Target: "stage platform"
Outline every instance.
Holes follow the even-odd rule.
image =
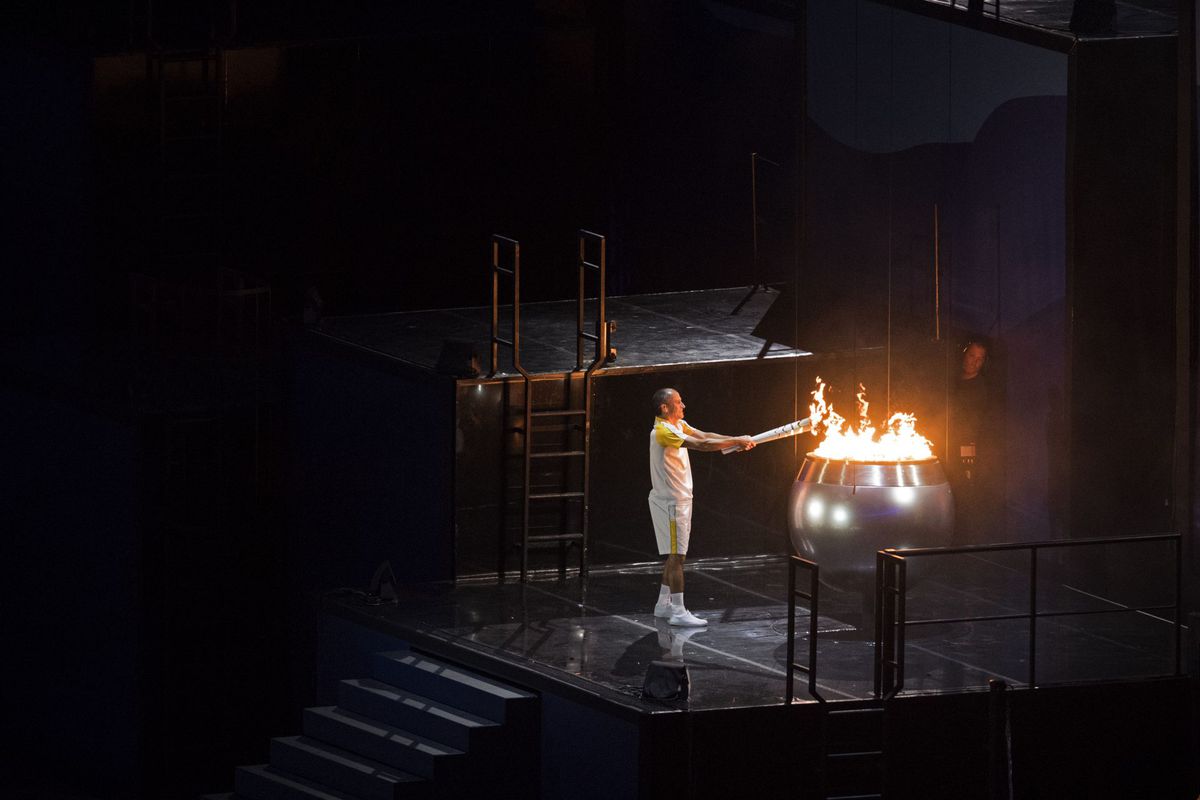
[[[484,664],[535,689],[546,682],[638,714],[673,708],[708,710],[780,704],[785,694],[788,576],[785,558],[707,560],[688,566],[687,603],[710,624],[702,629],[673,628],[651,614],[658,587],[658,564],[594,572],[590,577],[525,583],[461,582],[457,585],[433,584],[402,588],[398,604],[370,607],[353,595],[330,596],[327,606],[336,613],[456,660]],[[1171,619],[1146,612],[1122,612],[1128,606],[1171,602],[1169,580],[1136,596],[1105,597],[1092,582],[1067,582],[1043,575],[1039,580],[1040,611],[1112,612],[1038,620],[1036,674],[1038,684],[1129,680],[1174,674],[1174,625]],[[987,690],[989,679],[1000,678],[1015,688],[1028,685],[1029,629],[1025,619],[913,627],[908,630],[905,692],[911,694]],[[1027,555],[954,556],[909,592],[909,620],[1024,613],[1028,608]],[[856,592],[825,588],[819,612],[817,689],[828,702],[873,698],[874,628],[863,630],[862,597]],[[641,699],[642,681],[651,660],[675,660],[689,665],[692,694],[684,705]],[[807,609],[797,612],[797,660],[806,661]],[[809,702],[804,675],[797,673],[796,702]]]
[[[347,679],[384,679],[372,668],[374,653],[412,651],[537,696],[541,797],[742,797],[752,783],[758,796],[818,798],[829,710],[873,708],[875,643],[859,592],[825,588],[818,615],[817,691],[828,703],[815,702],[798,675],[794,703],[786,705],[787,585],[787,498],[809,442],[791,439],[736,456],[695,454],[695,529],[688,564],[687,604],[711,623],[702,630],[675,630],[652,617],[661,568],[646,510],[646,441],[654,389],[674,385],[688,401],[688,420],[706,430],[751,434],[803,416],[816,375],[839,387],[888,385],[883,348],[841,352],[765,348],[753,331],[781,294],[755,293],[738,315],[730,313],[748,291],[742,288],[613,299],[618,360],[593,376],[589,573],[581,578],[574,555],[541,551],[525,583],[516,580],[523,405],[544,410],[583,386],[575,367],[573,302],[523,305],[524,364],[536,374],[530,389],[502,363],[495,378],[440,375],[436,366],[445,342],[465,342],[481,355],[487,354],[488,308],[331,318],[291,343],[289,425],[295,436],[288,467],[297,475],[290,561],[312,587],[362,587],[380,562],[389,560],[400,582],[398,602],[371,606],[360,589],[324,594],[319,647],[318,700],[331,705]],[[1175,676],[1175,621],[1121,609],[1173,603],[1172,550],[1139,555],[1137,574],[1128,582],[1119,557],[1047,556],[1038,571],[1039,611],[1091,611],[1085,616],[1037,619],[1037,689],[1029,687],[1029,622],[1022,619],[918,626],[907,630],[905,690],[886,707],[888,797],[963,799],[987,796],[990,678],[1009,684],[1014,750],[1026,765],[1017,782],[1057,796],[1127,797],[1146,787],[1176,786],[1187,760],[1186,679]],[[1029,607],[1028,554],[953,557],[909,589],[909,620],[981,615],[1023,615]],[[929,419],[944,375],[944,358],[912,359],[904,383],[892,381],[893,400]],[[686,664],[692,685],[685,703],[642,698],[643,681],[652,660]],[[807,652],[806,614],[800,613],[797,658]]]
[[[606,369],[611,371],[770,357],[808,355],[804,351],[777,344],[761,354],[766,341],[750,334],[780,293],[762,289],[751,294],[748,287],[729,288],[607,298],[607,317],[618,325],[611,341],[619,355]],[[330,337],[389,356],[406,364],[431,371],[435,369],[445,341],[468,342],[481,358],[486,373],[491,319],[488,306],[334,317],[324,319],[317,330]],[[535,374],[561,373],[576,368],[577,301],[522,303],[521,345],[523,367]],[[511,339],[511,308],[502,308],[500,336]],[[497,372],[512,372],[510,354],[502,348]],[[587,319],[595,321],[595,300],[586,303]],[[585,366],[590,360],[593,344],[585,352]]]
[[[346,590],[326,595],[321,630],[320,702],[339,703],[339,683],[360,684],[383,652],[429,659],[433,675],[463,669],[537,700],[537,734],[526,734],[521,752],[537,756],[540,790],[517,796],[568,798],[657,797],[668,791],[688,799],[745,796],[750,785],[759,797],[825,798],[822,779],[869,785],[881,769],[886,797],[959,800],[989,797],[989,773],[1011,753],[1017,768],[1010,776],[1016,797],[1183,797],[1193,762],[1188,717],[1188,679],[1174,675],[1174,626],[1169,619],[1141,613],[1108,613],[1038,621],[1037,689],[1027,686],[1028,629],[1023,621],[960,623],[908,631],[906,690],[882,704],[872,699],[873,636],[863,631],[858,595],[827,588],[820,613],[817,686],[827,703],[806,696],[804,676],[798,676],[796,703],[785,704],[786,559],[707,560],[688,566],[687,604],[710,621],[705,629],[673,629],[651,615],[658,584],[656,564],[593,571],[590,577],[520,583],[468,582],[400,587],[396,604],[368,605],[361,591]],[[948,565],[910,590],[909,619],[1020,612],[1027,608],[1028,579],[1014,563],[970,557]],[[1043,574],[1038,587],[1052,609],[1113,611],[1148,598],[1112,598]],[[687,666],[691,693],[685,701],[643,699],[642,681],[652,661],[670,661]],[[883,750],[878,759],[836,767],[825,754],[839,748]],[[514,763],[494,776],[501,796],[520,768]],[[987,688],[993,677],[1009,682],[1011,690],[999,696]],[[797,647],[803,660],[807,642],[802,615]]]

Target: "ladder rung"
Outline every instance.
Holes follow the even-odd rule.
[[[828,795],[826,800],[875,800],[883,797],[878,793],[870,793],[868,794],[840,795]]]
[[[568,533],[566,534],[532,535],[527,537],[526,541],[530,543],[544,543],[582,541],[582,534],[576,533]]]
[[[877,757],[883,756],[883,750],[872,750],[870,751],[856,751],[841,753],[827,753],[826,757],[831,759],[835,758],[842,759]]]
[[[858,714],[882,714],[885,710],[881,707],[862,707],[864,708],[842,709],[830,709],[826,712],[828,716],[836,716]]]
[[[566,410],[536,411],[531,413],[531,416],[536,417],[571,416],[582,416],[586,414],[586,410],[581,410],[570,409]]]
[[[573,498],[580,498],[584,497],[584,492],[560,492],[558,493],[540,493],[527,495],[530,500],[552,499]]]
[[[585,455],[585,451],[581,450],[571,450],[569,451],[559,451],[547,452],[531,453],[529,458],[543,458],[566,457],[577,457]]]

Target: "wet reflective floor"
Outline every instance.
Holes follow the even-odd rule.
[[[776,557],[688,564],[685,603],[710,623],[703,629],[676,629],[651,614],[660,582],[655,564],[590,574],[585,581],[575,577],[518,584],[474,583],[403,587],[398,605],[367,607],[353,594],[331,598],[343,615],[365,615],[402,638],[414,635],[522,666],[594,694],[652,710],[656,704],[639,699],[644,675],[652,660],[673,660],[687,664],[692,687],[687,707],[696,710],[776,704],[784,699],[787,658],[787,560]],[[992,677],[1020,687],[1030,680],[1030,588],[1027,553],[1000,554],[949,556],[907,591],[908,621],[1015,615],[1017,619],[908,625],[904,650],[904,691],[911,693],[985,689]],[[1033,678],[1040,685],[1174,674],[1176,633],[1173,609],[1127,610],[1174,604],[1174,582],[1141,569],[1136,585],[1081,570],[1086,564],[1053,563],[1039,566]],[[859,592],[827,587],[821,589],[817,641],[816,689],[827,701],[871,698],[874,687],[874,630]],[[808,651],[808,608],[801,603],[797,610],[796,658],[805,663]],[[807,678],[796,674],[796,699],[807,700]]]

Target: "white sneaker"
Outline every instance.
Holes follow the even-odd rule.
[[[707,620],[697,617],[685,608],[681,608],[674,612],[669,619],[669,625],[688,627],[700,627],[708,625]]]
[[[674,613],[672,605],[668,602],[666,603],[656,603],[654,610],[654,616],[657,618],[669,619]]]

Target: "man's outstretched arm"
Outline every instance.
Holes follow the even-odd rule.
[[[750,435],[734,436],[705,432],[692,427],[683,444],[690,449],[695,449],[701,451],[714,451],[724,449],[734,445],[738,450],[734,452],[752,449],[756,445]]]

